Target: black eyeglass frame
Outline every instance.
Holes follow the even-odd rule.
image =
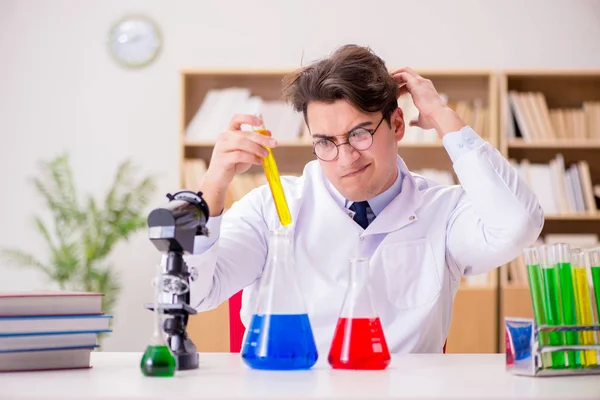
[[[339,154],[339,147],[346,144],[350,146],[357,151],[363,151],[367,150],[372,146],[373,142],[373,137],[379,127],[385,119],[385,114],[374,129],[358,128],[349,132],[347,137],[347,141],[342,143],[336,144],[333,140],[329,139],[321,138],[315,143],[313,143],[313,154],[319,159],[323,161],[328,162],[333,161],[338,158]],[[370,134],[371,142],[369,146],[363,149],[357,149],[350,143],[350,139],[351,135],[358,131],[365,131]],[[324,159],[318,156],[315,149],[317,144],[322,141],[327,141],[333,144],[336,148],[336,153],[334,157],[330,159]]]

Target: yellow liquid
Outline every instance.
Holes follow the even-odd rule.
[[[586,270],[585,268],[575,267],[577,268],[573,268],[574,278],[575,294],[576,316],[578,324],[591,325],[593,322],[592,306]],[[595,366],[597,365],[597,358],[596,351],[587,350],[582,352],[582,365],[586,367]],[[588,344],[595,344],[595,332],[591,331],[584,331],[582,332],[578,332],[579,338],[579,343],[587,345]]]
[[[288,205],[285,196],[282,186],[278,169],[275,159],[270,148],[267,148],[269,155],[264,159],[263,164],[265,173],[274,201],[280,222],[283,226],[287,226],[291,224],[292,220]],[[256,130],[256,132],[267,136],[266,130]]]

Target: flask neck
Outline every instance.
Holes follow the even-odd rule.
[[[345,318],[375,318],[378,316],[374,306],[369,283],[369,260],[366,258],[353,258],[350,260],[349,275],[349,281],[340,317]]]
[[[257,313],[262,315],[271,314],[306,314],[306,309],[302,293],[299,286],[295,273],[292,237],[288,228],[283,228],[280,230],[270,232],[268,246],[268,259],[260,280],[260,285],[258,293],[257,308]]]
[[[268,247],[268,262],[273,265],[277,265],[277,269],[288,269],[290,266],[292,255],[292,239],[289,230],[282,228],[283,229],[270,231]]]
[[[367,286],[369,273],[369,264],[368,259],[364,258],[354,258],[350,260],[349,284],[356,289],[359,289]]]

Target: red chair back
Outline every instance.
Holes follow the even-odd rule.
[[[241,304],[242,290],[234,295],[230,298],[228,303],[229,307],[229,315],[230,337],[230,352],[240,352],[241,350],[242,341],[245,329],[241,321],[240,314]]]

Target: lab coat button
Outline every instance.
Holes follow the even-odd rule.
[[[472,138],[468,138],[467,141],[468,144],[471,145],[474,143],[474,139]]]
[[[364,241],[364,237],[359,237],[360,242],[361,241]]]
[[[409,219],[411,221],[413,221],[415,218],[415,216],[410,216]]]
[[[463,144],[462,143],[458,143],[458,145],[456,145],[460,148],[463,148]]]

